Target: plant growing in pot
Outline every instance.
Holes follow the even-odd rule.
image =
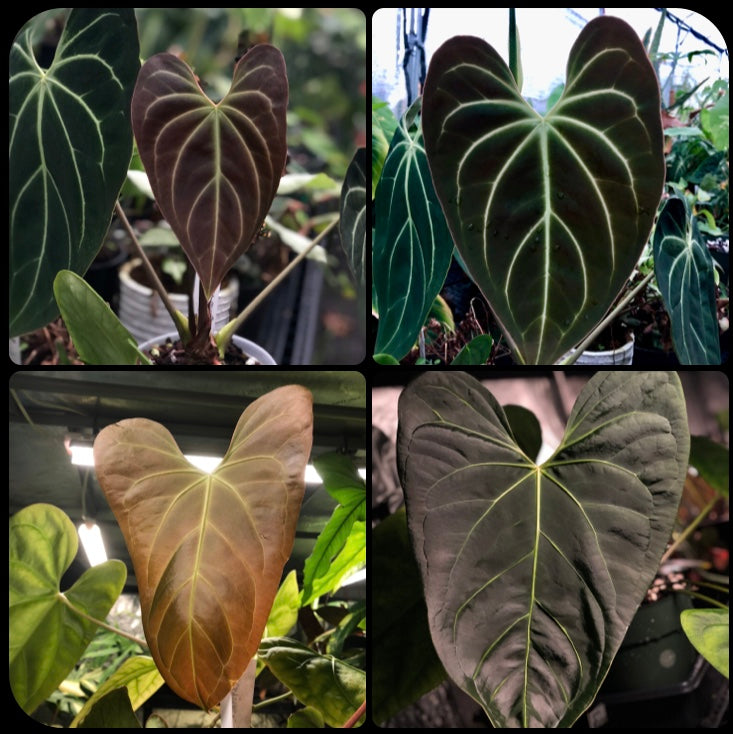
[[[157,54],[139,68],[137,32],[133,10],[73,9],[70,14],[51,67],[42,69],[33,55],[34,34],[38,32],[37,18],[21,30],[11,53],[11,248],[11,337],[39,327],[61,312],[82,360],[91,364],[133,364],[148,360],[111,311],[80,278],[99,247],[114,207],[135,245],[136,239],[117,200],[130,158],[133,130],[157,203],[173,229],[198,277],[187,315],[175,310],[159,282],[155,286],[175,325],[184,353],[183,361],[208,363],[220,361],[241,323],[338,222],[336,216],[261,295],[214,335],[211,329],[211,302],[231,264],[252,242],[262,227],[284,169],[288,149],[285,138],[288,85],[283,54],[265,43],[251,48],[236,63],[231,90],[216,104],[201,91],[192,69],[172,54]],[[36,210],[45,212],[39,229],[34,218]],[[35,115],[44,121],[41,126],[27,124]],[[63,144],[52,155],[57,137]]]
[[[411,182],[409,199],[421,199],[415,192],[428,171],[432,187],[423,186],[425,203],[433,219],[443,214],[451,237],[440,236],[439,230],[392,208],[396,214],[375,221],[374,278],[385,281],[376,305],[380,315],[405,302],[403,278],[383,263],[423,263],[439,289],[454,246],[470,277],[482,291],[519,363],[556,363],[575,347],[579,354],[628,282],[651,230],[664,185],[663,141],[658,81],[640,39],[623,20],[606,16],[588,22],[571,50],[567,68],[567,82],[560,98],[543,117],[521,97],[521,77],[516,56],[511,68],[481,39],[462,35],[446,42],[432,57],[423,90],[421,118],[426,166],[401,166]],[[425,289],[424,309],[391,357],[400,360],[412,345],[438,290]],[[404,238],[398,253],[396,237],[384,237],[385,252],[380,251],[379,228],[400,232],[407,226],[426,229],[429,235]],[[386,320],[377,339],[377,353],[408,327]],[[394,176],[384,179],[385,190],[398,191]],[[379,189],[374,208],[379,212]]]
[[[451,679],[481,705],[495,727],[567,727],[577,720],[594,699],[630,623],[655,574],[673,526],[687,466],[690,440],[684,398],[676,373],[598,372],[583,388],[570,415],[564,437],[552,457],[537,465],[537,434],[523,412],[505,411],[479,382],[462,372],[427,373],[412,381],[400,396],[396,462],[405,494],[410,541],[420,573],[430,632],[438,657]]]

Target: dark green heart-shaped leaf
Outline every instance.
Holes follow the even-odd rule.
[[[332,727],[341,727],[354,714],[366,698],[366,676],[365,672],[331,656],[318,654],[306,646],[292,639],[281,637],[263,640],[259,650],[259,655],[278,679],[287,686],[301,702],[318,710],[322,715],[326,724]]]
[[[700,235],[695,218],[691,217],[686,200],[672,196],[662,209],[655,229],[653,241],[655,275],[669,314],[676,354],[682,364],[721,364],[713,259]]]
[[[702,656],[725,677],[729,679],[729,611],[721,609],[688,609],[682,611],[680,619],[683,630],[692,644]]]
[[[362,301],[365,294],[366,272],[366,148],[358,148],[347,170],[341,194],[340,205],[340,219],[339,223],[342,245],[347,255],[348,261],[359,288],[360,297]]]
[[[406,498],[408,524],[424,587],[433,643],[450,677],[483,706],[495,727],[568,727],[590,706],[656,571],[673,527],[687,469],[689,437],[684,396],[676,373],[605,372],[596,374],[584,387],[573,408],[562,442],[552,457],[539,467],[514,441],[504,411],[482,384],[462,372],[425,373],[406,388],[399,401],[398,467]]]
[[[150,364],[150,360],[139,350],[135,340],[111,309],[83,278],[70,271],[62,270],[55,277],[53,287],[55,298],[75,347],[80,357],[87,365],[127,365]]]
[[[10,55],[9,223],[10,227],[10,336],[38,329],[59,315],[52,293],[53,278],[61,268],[84,274],[98,252],[110,223],[112,209],[126,175],[132,148],[129,107],[140,60],[134,9],[81,8],[70,11],[50,68],[42,69],[32,48],[44,29],[32,20],[24,26],[14,41]]]
[[[456,245],[473,278],[484,293],[522,363],[553,363],[581,340],[602,317],[629,277],[648,237],[665,180],[658,82],[640,40],[626,22],[606,16],[588,22],[571,50],[563,96],[543,118],[521,97],[509,68],[491,46],[475,37],[455,37],[440,47],[431,60],[424,88],[423,129],[432,178]]]
[[[263,43],[250,49],[235,66],[231,89],[217,105],[203,93],[190,67],[180,59],[168,53],[157,54],[146,61],[139,74],[132,100],[132,124],[140,155],[159,206],[200,278],[208,299],[236,260],[251,244],[271,206],[286,162],[286,111],[288,99],[288,83],[283,55],[275,47]]]
[[[65,592],[60,591],[60,578],[75,558],[78,546],[77,533],[69,517],[54,505],[34,504],[19,511],[10,518],[10,607],[9,614],[10,636],[10,685],[16,700],[23,710],[30,714],[52,693],[72,669],[96,633],[98,626],[82,615],[104,620],[122,590],[126,577],[126,567],[120,560],[110,560],[89,569]]]
[[[515,439],[521,450],[532,460],[536,460],[542,445],[542,436],[541,427],[535,414],[530,410],[518,405],[509,404],[502,406]]]
[[[412,348],[429,311],[445,280],[451,258],[452,242],[430,177],[420,126],[414,120],[418,108],[414,105],[401,119],[393,138],[376,191],[375,204],[375,228],[372,257],[372,276],[379,318],[375,349],[376,354],[388,354],[399,360]]]
[[[169,686],[181,697],[206,709],[218,704],[240,679],[257,650],[285,565],[291,552],[304,489],[304,473],[312,442],[312,397],[308,389],[289,384],[260,397],[246,408],[237,424],[228,450],[218,467],[209,474],[192,466],[181,452],[172,436],[161,424],[145,419],[129,419],[103,428],[93,444],[97,477],[121,528],[134,566],[140,594],[143,626],[153,659]]]

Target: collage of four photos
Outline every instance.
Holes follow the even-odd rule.
[[[11,31],[9,47],[9,691],[14,722],[29,728],[724,728],[729,716],[729,76],[727,39],[721,19],[688,9],[340,8],[69,8],[40,11]]]

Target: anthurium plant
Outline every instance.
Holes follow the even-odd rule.
[[[205,710],[217,709],[250,669],[253,682],[256,655],[300,701],[333,727],[363,719],[366,686],[363,664],[345,654],[346,640],[366,625],[364,603],[334,609],[326,650],[286,636],[297,624],[298,610],[320,596],[324,607],[346,573],[365,562],[365,486],[347,456],[320,456],[317,463],[330,492],[341,499],[305,571],[306,588],[300,593],[294,570],[280,582],[293,546],[305,484],[304,475],[312,444],[312,394],[303,387],[288,384],[257,399],[245,409],[235,428],[229,448],[218,467],[209,474],[189,464],[166,427],[141,417],[113,424],[100,431],[94,446],[96,474],[126,540],[139,591],[145,640],[137,641],[151,653],[126,660],[83,705],[71,725],[93,726],[93,721],[124,721],[165,682],[178,696]],[[17,703],[30,715],[64,680],[100,626],[120,632],[102,622],[127,579],[124,563],[114,560],[87,570],[69,590],[61,591],[61,576],[76,555],[77,534],[69,518],[55,506],[36,504],[14,514],[10,528],[10,682]]]
[[[39,19],[30,20],[14,41],[10,64],[10,170],[11,228],[10,331],[11,337],[43,326],[60,312],[83,361],[98,364],[129,364],[147,360],[116,316],[80,277],[102,245],[113,209],[124,225],[193,363],[219,362],[234,334],[250,312],[309,254],[338,221],[337,214],[253,303],[215,335],[211,328],[211,303],[229,269],[258,237],[276,193],[287,159],[286,121],[288,82],[285,61],[277,47],[260,43],[247,50],[235,64],[230,91],[216,103],[204,93],[192,68],[171,53],[154,54],[140,69],[137,30],[133,10],[72,9],[54,60],[45,70],[33,54]],[[117,200],[130,161],[133,135],[158,207],[170,225],[197,276],[188,315],[174,309]],[[349,227],[348,236],[362,239],[343,243],[348,254],[363,253],[364,229]],[[341,195],[361,183],[352,176]]]
[[[418,332],[405,319],[393,326],[392,313],[402,313],[404,304],[422,299],[419,317],[424,318],[436,291],[432,279],[439,280],[455,244],[458,260],[485,296],[518,363],[553,364],[595,330],[628,283],[649,236],[663,191],[665,171],[659,85],[646,51],[633,29],[621,19],[603,15],[585,25],[569,54],[565,87],[558,101],[542,115],[522,97],[515,25],[510,33],[511,69],[490,44],[473,36],[449,38],[433,55],[427,72],[421,104],[421,125],[396,178],[385,161],[376,194],[375,277],[389,286],[397,269],[405,267],[405,254],[397,255],[398,239],[386,237],[387,249],[381,247],[377,235],[389,229],[388,220],[379,220],[379,186],[391,190],[392,206],[388,215],[395,231],[403,233],[413,270],[412,284],[419,293],[376,292],[380,324],[376,349],[399,361],[415,341]],[[441,212],[451,237],[444,237],[435,222]],[[417,141],[428,167],[417,166]],[[430,172],[431,186],[426,186],[421,171]],[[439,201],[438,216],[430,203]],[[421,214],[411,217],[410,207]]]
[[[674,525],[688,465],[690,440],[684,396],[677,373],[602,372],[590,379],[577,398],[560,444],[549,459],[537,464],[536,430],[523,411],[505,411],[483,385],[463,372],[426,373],[409,384],[400,397],[396,463],[405,495],[409,536],[422,583],[431,640],[446,674],[482,706],[495,728],[569,728],[593,702],[636,611],[653,580]],[[440,680],[442,669],[428,660],[431,680]]]

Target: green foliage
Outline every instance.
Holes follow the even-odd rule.
[[[681,614],[681,621],[682,627],[689,640],[702,656],[727,678],[729,678],[729,609],[694,609],[692,610],[684,610]]]
[[[121,561],[111,560],[89,569],[63,594],[60,589],[61,577],[75,557],[78,545],[76,530],[67,516],[55,506],[36,503],[16,513],[10,520],[10,682],[14,696],[23,710],[30,713],[50,695],[69,673],[95,634],[98,626],[87,618],[104,619],[122,590],[126,577],[126,568]]]

